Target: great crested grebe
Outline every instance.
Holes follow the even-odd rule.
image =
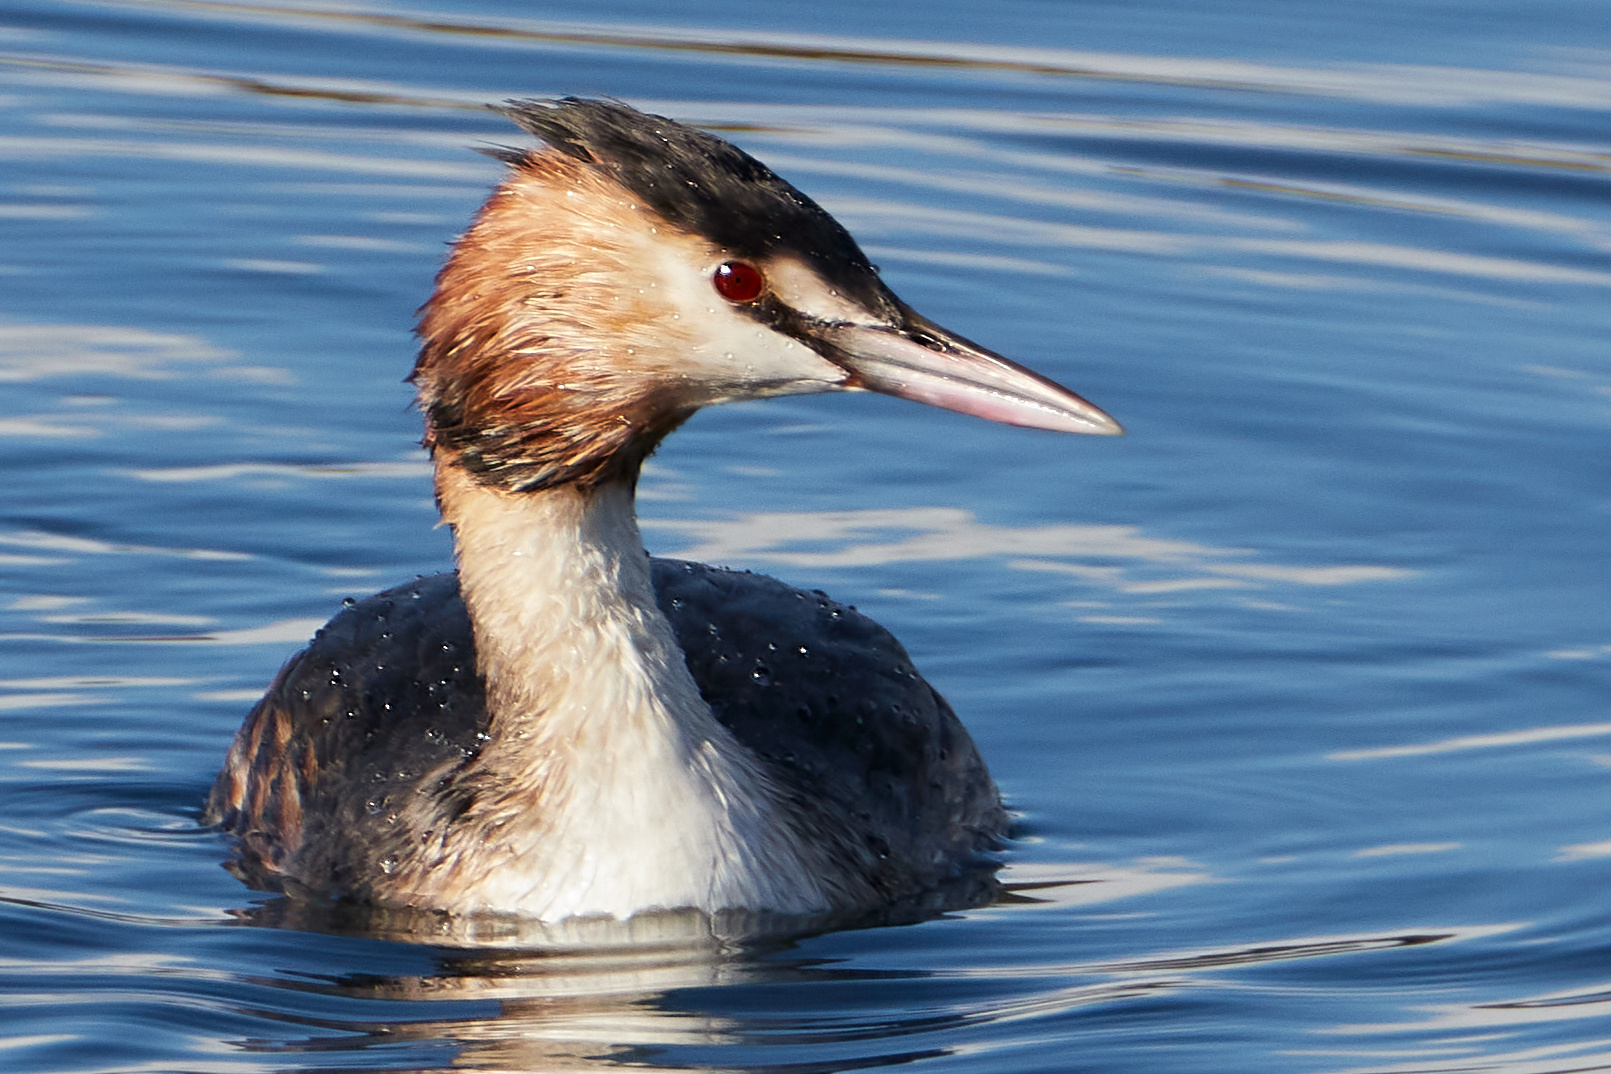
[[[896,298],[841,224],[761,163],[717,137],[610,101],[512,102],[502,111],[545,147],[493,152],[512,168],[454,248],[422,313],[416,383],[441,515],[453,529],[459,571],[403,585],[348,606],[284,667],[237,734],[205,814],[239,839],[238,872],[257,886],[295,886],[322,896],[464,914],[503,911],[545,920],[682,908],[804,914],[866,912],[939,887],[1002,838],[1006,818],[995,787],[967,732],[890,634],[850,609],[766,577],[647,556],[633,509],[638,469],[660,440],[703,405],[769,396],[865,388],[1016,425],[1114,435],[1120,426],[1077,395],[933,324]]]

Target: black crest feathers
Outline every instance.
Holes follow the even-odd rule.
[[[887,303],[873,267],[847,231],[817,204],[748,153],[718,137],[661,116],[641,112],[618,102],[569,97],[557,101],[513,100],[498,110],[555,150],[606,172],[671,225],[704,237],[739,256],[759,258],[782,249],[798,254],[875,309]],[[495,155],[518,167],[526,155],[500,152]]]

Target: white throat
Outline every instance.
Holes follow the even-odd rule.
[[[491,789],[478,797],[472,845],[448,847],[445,864],[411,880],[435,904],[461,913],[496,907],[550,920],[585,914],[628,915],[652,908],[745,909],[804,914],[829,907],[832,869],[799,833],[781,795],[755,758],[717,721],[699,694],[668,622],[655,603],[647,554],[639,536],[631,488],[624,481],[584,492],[568,486],[535,493],[509,494],[479,486],[455,465],[439,467],[438,488],[445,518],[455,527],[462,590],[471,616],[494,736],[476,762]]]

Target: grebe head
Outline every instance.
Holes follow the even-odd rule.
[[[420,357],[413,375],[427,419],[427,443],[440,460],[458,464],[484,485],[515,491],[629,479],[661,438],[703,405],[742,399],[837,390],[873,390],[1012,424],[1069,432],[1118,434],[1119,424],[1078,395],[928,321],[894,296],[842,225],[749,154],[712,135],[614,102],[568,98],[557,102],[512,101],[503,112],[546,145],[541,149],[495,151],[514,172],[491,196],[439,275],[435,292],[422,311]]]

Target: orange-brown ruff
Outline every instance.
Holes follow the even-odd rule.
[[[620,282],[640,275],[648,258],[641,239],[648,233],[656,242],[687,243],[691,238],[655,226],[616,182],[570,157],[543,153],[517,159],[514,176],[492,195],[461,242],[424,311],[419,333],[425,341],[414,375],[422,406],[430,415],[426,447],[473,454],[479,469],[538,471],[546,482],[572,482],[584,487],[631,477],[655,444],[700,405],[678,381],[672,353],[684,331],[650,289],[622,288]],[[610,340],[606,361],[598,343]]]
[[[851,916],[930,896],[964,902],[989,889],[980,855],[1000,843],[1006,814],[969,736],[889,634],[852,610],[768,578],[646,556],[632,500],[641,461],[697,407],[729,400],[833,390],[876,390],[1007,422],[1071,432],[1118,433],[1117,424],[1078,396],[926,321],[890,293],[849,235],[825,212],[744,152],[708,134],[607,101],[518,102],[505,110],[547,148],[499,153],[514,169],[455,248],[423,313],[415,374],[442,514],[454,531],[459,571],[401,586],[346,608],[286,665],[240,730],[208,802],[207,817],[239,839],[238,873],[256,886],[301,888],[319,896],[460,913],[511,912],[543,920],[685,908]]]

